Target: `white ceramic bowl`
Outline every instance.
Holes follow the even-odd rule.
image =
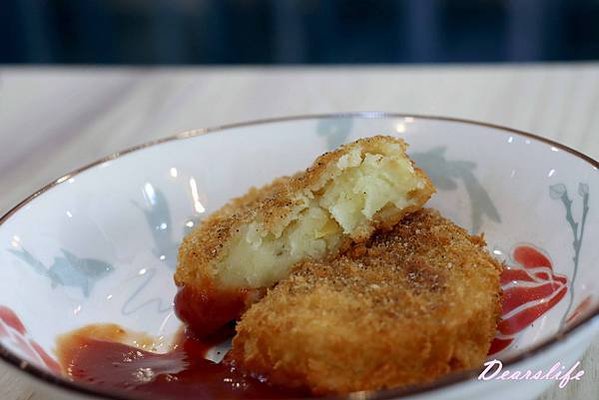
[[[56,336],[89,323],[112,322],[157,336],[174,334],[180,323],[171,310],[175,288],[172,279],[178,242],[191,227],[232,197],[242,194],[250,187],[306,167],[318,155],[345,142],[380,133],[404,137],[410,145],[409,153],[430,175],[439,190],[429,204],[472,232],[484,232],[491,250],[510,267],[503,289],[513,297],[495,344],[508,347],[489,357],[501,359],[506,370],[547,369],[554,364],[573,365],[582,355],[599,327],[599,245],[599,163],[571,149],[524,132],[492,125],[446,118],[365,113],[284,118],[194,131],[124,151],[62,177],[23,201],[0,220],[0,357],[49,391],[47,395],[68,398],[102,397],[93,386],[81,386],[62,378],[52,360]],[[533,399],[553,381],[477,381],[479,370],[450,376],[432,385],[373,394],[377,398],[393,398],[404,394],[429,399],[498,398]],[[105,393],[103,398],[119,398]]]

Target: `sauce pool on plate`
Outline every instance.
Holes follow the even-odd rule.
[[[64,335],[58,339],[57,353],[64,373],[74,382],[86,385],[92,385],[118,394],[147,399],[176,400],[193,398],[212,399],[275,399],[307,397],[309,393],[271,386],[257,379],[243,375],[230,364],[225,361],[216,363],[205,358],[208,350],[232,335],[232,328],[227,328],[211,339],[199,340],[187,333],[180,334],[175,344],[169,352],[161,353],[146,350],[153,342],[152,338],[141,335],[133,336],[117,325],[111,324],[100,324],[88,326]]]

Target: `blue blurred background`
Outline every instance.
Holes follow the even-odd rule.
[[[599,0],[480,0],[476,1],[430,0],[199,0],[0,0],[0,63],[153,64],[300,64],[371,63],[551,61],[560,60],[599,60]]]

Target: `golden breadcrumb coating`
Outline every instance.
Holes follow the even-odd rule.
[[[424,172],[415,167],[405,152],[407,146],[403,140],[386,136],[376,136],[356,141],[319,157],[309,169],[293,176],[280,178],[265,187],[251,190],[243,196],[235,199],[211,215],[184,239],[179,251],[179,261],[174,281],[181,288],[176,300],[179,316],[201,335],[209,334],[225,323],[235,318],[266,289],[286,276],[295,263],[309,259],[318,259],[333,254],[355,242],[362,242],[368,239],[376,229],[390,229],[408,212],[418,209],[428,200],[434,191],[434,187]]]
[[[407,216],[391,231],[376,233],[369,242],[355,246],[345,254],[326,261],[306,261],[295,266],[290,276],[283,280],[247,311],[238,324],[229,359],[244,370],[277,385],[308,388],[315,394],[345,393],[354,391],[373,390],[427,382],[452,371],[478,367],[483,363],[494,335],[500,310],[500,264],[488,254],[482,237],[472,236],[433,210],[424,209]]]

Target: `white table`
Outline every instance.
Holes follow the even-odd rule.
[[[372,110],[450,116],[485,121],[533,132],[556,140],[599,159],[599,64],[562,64],[558,65],[503,66],[385,67],[292,68],[270,69],[261,68],[107,69],[83,68],[0,68],[0,188],[0,215],[41,186],[75,168],[127,147],[189,129],[270,117],[301,114]],[[582,367],[587,372],[581,382],[568,385],[563,391],[555,387],[543,396],[543,400],[597,398],[599,391],[599,337],[583,360]],[[0,400],[42,400],[27,382],[5,367],[0,365]]]

